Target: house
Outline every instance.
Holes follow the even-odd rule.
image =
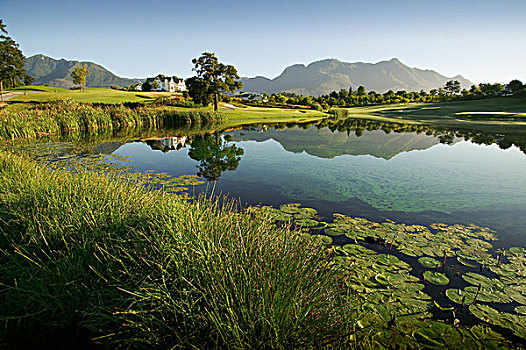
[[[179,149],[183,147],[191,140],[186,136],[182,136],[178,137],[154,138],[144,139],[140,141],[145,142],[151,149],[155,150],[159,150],[165,153],[174,150]]]
[[[169,77],[160,74],[158,76],[151,78],[147,78],[146,81],[150,86],[152,91],[160,91],[179,92],[186,91],[185,81],[175,76]]]
[[[251,92],[245,92],[247,93],[243,93],[236,95],[234,96],[240,98],[244,101],[263,101],[263,94]]]

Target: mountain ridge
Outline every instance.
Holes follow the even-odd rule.
[[[391,90],[420,91],[443,87],[448,80],[458,80],[464,89],[474,84],[460,75],[450,78],[442,75],[431,69],[421,69],[407,66],[396,58],[375,63],[355,62],[343,62],[337,59],[330,58],[312,62],[307,65],[299,63],[286,67],[279,76],[272,79],[262,76],[257,76],[252,78],[242,77],[245,91],[264,93],[290,92],[299,94],[316,96],[343,89],[356,88],[361,85],[365,87],[367,91],[374,91],[381,93]]]
[[[89,73],[86,78],[86,87],[93,87],[127,86],[140,81],[140,79],[128,78],[123,78],[116,75],[97,63],[86,61],[81,61],[61,59],[55,59],[42,54],[37,54],[26,58],[25,68],[28,74],[35,79],[34,85],[44,85],[62,88],[70,88],[74,86],[72,79],[70,75],[76,64],[84,65],[86,63]]]

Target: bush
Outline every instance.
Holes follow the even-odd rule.
[[[349,110],[345,109],[331,109],[327,112],[331,115],[338,118],[345,118],[349,116]]]

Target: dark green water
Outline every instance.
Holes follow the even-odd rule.
[[[516,145],[503,150],[497,143],[482,145],[452,135],[429,135],[413,132],[386,132],[382,130],[339,131],[321,127],[290,126],[286,129],[254,127],[201,137],[165,138],[124,143],[104,143],[94,149],[130,157],[134,171],[154,170],[172,175],[197,174],[209,179],[209,183],[214,183],[214,191],[240,199],[243,203],[274,205],[295,202],[317,209],[321,215],[330,218],[334,212],[376,220],[388,218],[397,221],[427,225],[433,222],[476,224],[497,230],[502,245],[523,245],[526,238],[526,156]],[[204,191],[207,185],[195,186],[195,191]]]

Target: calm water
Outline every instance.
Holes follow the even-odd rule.
[[[435,136],[422,133],[387,133],[381,130],[339,131],[326,128],[290,126],[286,129],[259,127],[195,137],[173,137],[121,143],[105,143],[95,147],[94,152],[103,150],[132,158],[126,165],[134,166],[134,171],[154,170],[172,175],[197,174],[209,179],[209,183],[215,183],[215,193],[229,194],[245,203],[275,205],[297,202],[305,206],[316,208],[323,217],[330,218],[335,212],[377,220],[390,219],[401,222],[425,224],[436,222],[474,224],[490,227],[498,231],[500,239],[496,246],[524,245],[526,238],[526,156],[516,145],[503,150],[497,144],[481,145],[450,134],[444,142],[444,136]],[[207,185],[195,186],[195,192],[206,190]]]

